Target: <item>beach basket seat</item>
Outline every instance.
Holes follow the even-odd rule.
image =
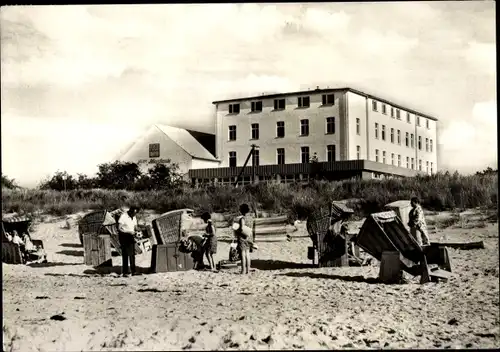
[[[306,227],[314,246],[308,250],[308,258],[313,260],[314,263],[323,266],[331,266],[344,265],[349,262],[347,256],[344,261],[338,262],[338,259],[346,255],[348,250],[348,246],[350,239],[345,237],[342,232],[334,231],[334,225],[340,221],[346,219],[355,212],[342,203],[338,202],[332,202],[317,209],[308,217]]]
[[[152,225],[155,237],[157,244],[161,245],[171,243],[175,243],[180,242],[182,236],[183,226],[183,215],[188,214],[192,214],[194,210],[185,208],[187,209],[180,209],[167,212],[161,215],[157,218],[152,221]]]
[[[121,246],[120,246],[118,230],[116,220],[117,210],[110,212],[106,210],[98,210],[90,213],[84,216],[80,221],[78,225],[80,240],[83,246],[83,236],[86,234],[91,234],[95,236],[102,235],[109,235],[110,237],[111,246],[121,255]],[[143,250],[137,242],[135,245],[135,254],[142,254]]]
[[[29,261],[38,261],[45,262],[47,261],[47,257],[42,240],[37,239],[33,239],[29,231],[32,221],[32,219],[28,216],[10,216],[2,219],[2,262],[14,264],[23,264]],[[6,234],[7,232],[11,233],[15,231],[20,235],[26,234],[36,249],[29,251],[23,251],[24,245],[23,247],[8,241]]]

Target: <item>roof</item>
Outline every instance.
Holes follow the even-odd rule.
[[[385,205],[385,207],[390,208],[396,208],[407,207],[411,206],[410,201],[411,200],[398,200]]]
[[[213,155],[215,156],[216,154],[216,138],[215,134],[211,134],[187,129],[188,132],[206,149]]]
[[[156,129],[157,128],[166,135],[183,149],[190,155],[194,158],[213,161],[218,161],[213,155],[198,142],[196,138],[185,129],[164,125],[155,125]]]
[[[336,88],[320,89],[301,91],[282,93],[277,93],[273,94],[256,96],[223,100],[211,102],[215,104],[230,102],[235,102],[249,100],[256,100],[277,98],[290,96],[301,95],[324,93],[330,93],[344,91],[346,92],[349,91],[356,94],[361,95],[367,98],[375,100],[409,112],[438,122],[437,118],[421,112],[412,109],[387,100],[365,92],[348,87],[344,87],[340,88]]]

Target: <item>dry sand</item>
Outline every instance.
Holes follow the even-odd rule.
[[[83,264],[83,249],[79,244],[77,228],[62,229],[65,221],[38,224],[33,238],[42,239],[49,256],[50,264],[33,266],[3,264],[3,351],[151,350],[190,349],[306,349],[376,348],[499,348],[498,223],[488,224],[483,228],[449,229],[432,234],[430,240],[465,241],[483,240],[486,249],[464,251],[449,249],[455,276],[447,282],[420,285],[417,278],[404,285],[386,285],[373,283],[378,273],[378,266],[342,268],[309,268],[307,254],[308,238],[299,238],[283,243],[260,243],[258,252],[253,253],[253,264],[257,269],[247,276],[237,275],[238,269],[225,270],[218,273],[192,271],[146,275],[124,278],[115,274],[101,275]],[[216,260],[227,259],[229,244],[219,242]],[[138,266],[149,267],[150,252],[137,257]],[[112,261],[115,266],[121,265],[121,257],[115,256]],[[61,321],[49,319],[57,313],[66,319]],[[303,235],[303,223],[296,235]]]

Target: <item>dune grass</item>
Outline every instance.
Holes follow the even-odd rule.
[[[178,208],[191,208],[198,212],[204,211],[215,212],[234,212],[240,203],[247,202],[261,210],[276,214],[285,214],[294,219],[304,219],[318,206],[333,200],[349,200],[348,204],[355,209],[358,216],[365,216],[370,213],[382,210],[384,205],[390,202],[415,196],[420,198],[425,209],[437,211],[484,207],[497,207],[498,181],[497,175],[478,175],[464,176],[456,174],[438,174],[432,176],[379,180],[354,180],[334,182],[312,182],[306,185],[298,184],[259,184],[236,188],[229,186],[194,188],[187,187],[157,191],[132,191],[99,189],[66,191],[38,190],[2,189],[2,213],[8,213],[65,215],[93,209],[111,209],[132,204],[161,213]]]

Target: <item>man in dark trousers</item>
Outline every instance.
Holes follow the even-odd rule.
[[[126,212],[122,213],[118,220],[118,226],[119,240],[121,248],[122,254],[122,275],[126,277],[130,276],[128,264],[130,259],[130,268],[133,276],[137,274],[136,270],[135,261],[135,234],[137,230],[137,222],[136,215],[139,209],[133,206]]]

